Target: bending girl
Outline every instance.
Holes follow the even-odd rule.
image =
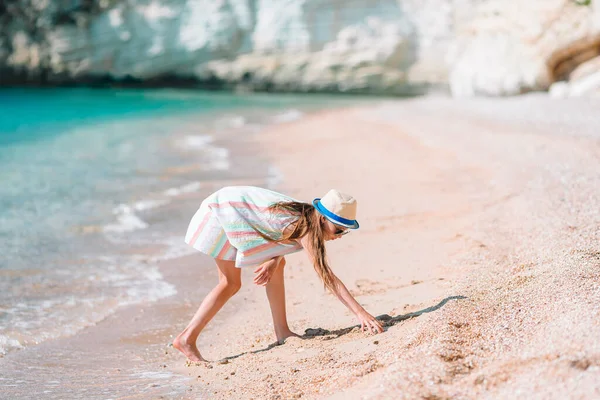
[[[276,338],[281,343],[290,336],[298,336],[289,329],[286,314],[284,278],[285,255],[305,249],[313,264],[315,271],[328,289],[337,296],[339,300],[355,314],[363,330],[379,333],[383,331],[382,325],[357,302],[344,285],[333,273],[327,262],[325,242],[338,239],[359,225],[355,218],[357,205],[355,198],[332,189],[322,199],[316,198],[312,204],[297,201],[285,195],[261,188],[246,186],[224,187],[206,198],[191,220],[185,239],[186,243],[215,259],[219,275],[219,283],[206,297],[188,325],[174,340],[173,345],[192,361],[205,361],[196,345],[197,338],[202,330],[221,308],[241,287],[241,268],[256,266],[254,283],[265,287],[271,310]]]

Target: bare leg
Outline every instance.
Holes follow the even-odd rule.
[[[221,308],[241,287],[241,270],[235,267],[235,262],[215,259],[218,268],[219,276],[219,282],[215,288],[205,297],[189,324],[177,337],[173,342],[173,346],[180,351],[192,361],[206,361],[201,355],[196,345],[197,338],[202,330]]]
[[[290,330],[288,326],[286,312],[285,293],[284,276],[285,258],[282,259],[266,286],[266,291],[271,310],[276,337],[279,344],[283,343],[285,339],[291,336],[299,336]]]

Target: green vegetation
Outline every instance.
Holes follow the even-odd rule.
[[[581,6],[590,6],[592,2],[592,0],[574,0],[575,4]]]

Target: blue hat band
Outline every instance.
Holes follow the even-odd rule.
[[[358,224],[356,220],[352,220],[346,219],[333,213],[327,209],[320,203],[320,199],[314,199],[313,204],[318,210],[321,213],[325,216],[331,221],[340,225],[350,227],[357,227]]]

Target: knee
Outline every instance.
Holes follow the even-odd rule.
[[[241,285],[241,280],[237,279],[223,279],[220,283],[220,284],[225,292],[226,291],[230,296],[232,296],[238,292],[241,288],[242,284]]]

